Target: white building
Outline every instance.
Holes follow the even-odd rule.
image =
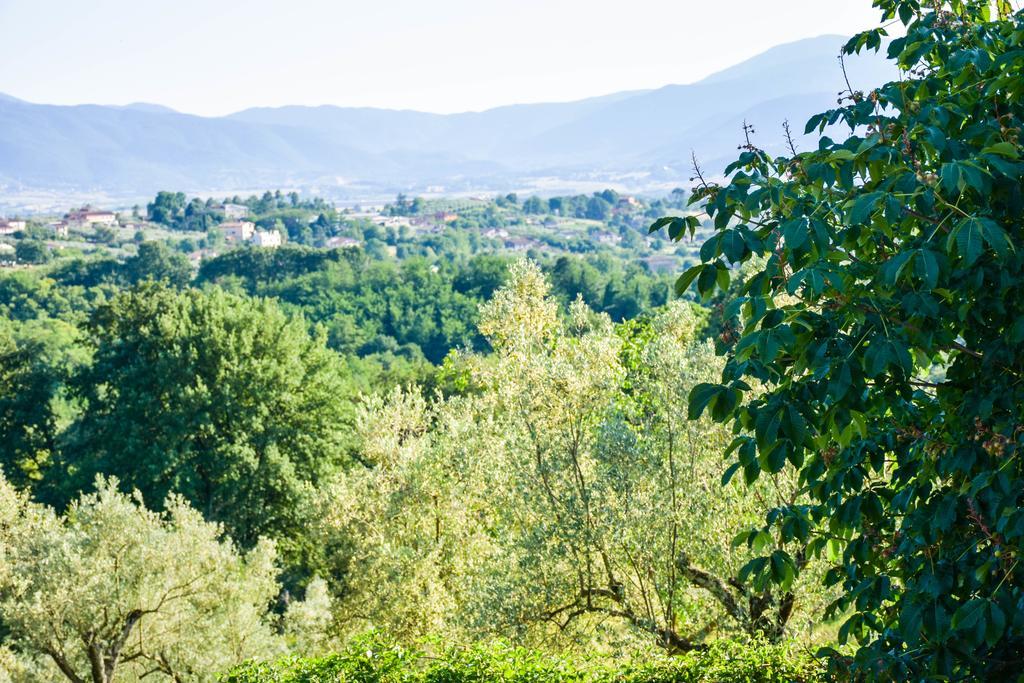
[[[250,241],[254,246],[261,247],[279,247],[282,243],[282,237],[280,232],[276,230],[262,231],[264,230],[256,230]]]

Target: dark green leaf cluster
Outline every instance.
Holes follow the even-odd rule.
[[[737,539],[772,551],[747,566],[749,581],[787,584],[800,569],[801,559],[782,549],[792,543],[833,563],[826,581],[843,589],[828,615],[845,617],[840,637],[860,644],[855,658],[834,660],[867,676],[899,681],[940,675],[943,679],[1006,680],[1019,675],[1024,653],[1024,506],[1024,237],[1024,165],[1019,136],[1024,114],[1024,18],[1006,2],[875,0],[885,17],[906,24],[906,34],[888,43],[888,53],[904,73],[902,80],[867,91],[846,90],[841,107],[810,119],[807,132],[851,131],[842,141],[823,136],[815,151],[774,159],[752,145],[728,169],[724,185],[702,185],[695,194],[717,230],[701,251],[701,262],[680,277],[680,289],[695,285],[706,298],[729,287],[737,265],[760,257],[765,267],[745,282],[727,308],[741,325],[729,342],[722,383],[695,387],[689,412],[732,422],[737,430],[728,477],[741,471],[749,482],[788,467],[798,469],[807,499],[773,509],[762,528]],[[843,50],[880,49],[884,28],[857,35]],[[679,234],[689,227],[664,219]]]
[[[43,494],[60,505],[90,487],[97,474],[117,476],[124,486],[145,492],[148,504],[157,505],[173,492],[184,496],[211,520],[222,522],[232,537],[244,546],[251,546],[262,535],[285,540],[301,536],[301,508],[298,504],[309,488],[337,470],[346,457],[345,438],[351,423],[351,389],[343,375],[342,359],[326,348],[323,337],[310,336],[306,322],[286,315],[273,302],[193,289],[178,292],[152,283],[124,293],[97,309],[87,326],[91,359],[69,379],[70,394],[83,407],[61,439],[60,457],[49,473]]]

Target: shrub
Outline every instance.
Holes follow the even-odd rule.
[[[286,658],[272,663],[252,663],[236,668],[220,678],[222,683],[726,683],[808,683],[824,680],[821,668],[815,660],[791,644],[768,644],[756,641],[717,641],[706,648],[675,657],[658,654],[643,662],[620,662],[575,660],[499,643],[446,649],[440,657],[431,657],[421,651],[409,650],[378,634],[370,634],[354,640],[344,652],[313,659]]]

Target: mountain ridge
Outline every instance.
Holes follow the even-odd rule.
[[[314,187],[338,196],[439,186],[452,191],[520,186],[539,178],[612,177],[625,174],[638,178],[650,176],[649,186],[670,182],[674,172],[682,183],[689,167],[689,148],[711,161],[727,157],[734,146],[722,124],[741,114],[762,128],[779,124],[778,115],[794,120],[831,106],[844,81],[834,58],[845,37],[821,36],[778,46],[697,81],[653,89],[624,91],[572,101],[506,105],[481,111],[446,114],[367,107],[312,106],[254,107],[220,117],[202,117],[147,102],[119,106],[34,104],[0,93],[0,183],[15,187],[80,188],[147,194],[170,187],[194,191],[269,186]],[[854,82],[868,88],[895,76],[895,71],[878,56],[848,60],[847,69]]]

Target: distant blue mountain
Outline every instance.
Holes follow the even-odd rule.
[[[165,188],[192,190],[289,186],[348,187],[355,181],[374,188],[438,185],[500,188],[530,177],[565,177],[628,173],[642,180],[646,173],[659,182],[687,176],[691,150],[712,164],[733,156],[743,120],[755,124],[758,144],[774,150],[782,144],[781,122],[788,118],[800,132],[808,115],[835,105],[836,93],[845,87],[836,58],[844,37],[824,36],[779,46],[692,84],[618,93],[573,102],[514,105],[484,111],[448,115],[371,108],[305,107],[253,108],[220,118],[192,116],[155,104],[61,106],[33,104],[0,94],[0,182],[20,186],[147,194]],[[895,78],[893,67],[876,55],[847,60],[847,71],[855,87],[866,89]]]
[[[137,102],[114,108],[127,109],[152,113],[170,113],[175,114],[179,112],[169,107],[163,105],[141,102]]]

